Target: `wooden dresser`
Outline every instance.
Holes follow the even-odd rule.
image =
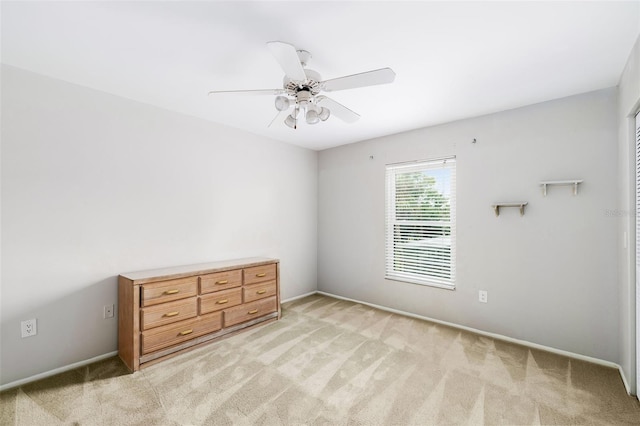
[[[128,273],[119,276],[118,303],[118,354],[131,371],[135,371],[169,357],[237,331],[280,318],[279,261],[275,259],[261,258],[242,259],[207,263]]]

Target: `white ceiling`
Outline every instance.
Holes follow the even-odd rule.
[[[2,2],[2,62],[21,68],[312,149],[319,150],[343,144],[503,110],[616,85],[640,30],[640,2],[326,2],[183,2]],[[327,79],[389,66],[398,74],[393,84],[333,92],[329,96],[363,116],[355,124],[346,124],[333,117],[312,127],[303,123],[295,131],[279,123],[266,127],[276,114],[272,96],[206,96],[209,90],[256,89],[281,88],[283,73],[264,43],[275,40],[285,41],[314,55],[309,65]]]

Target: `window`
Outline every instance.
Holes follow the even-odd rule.
[[[636,271],[635,286],[636,284],[636,389],[640,391],[640,111],[635,115],[635,130],[636,166],[635,170],[636,176],[636,210],[635,215],[636,237],[635,255]],[[636,395],[640,395],[640,392],[636,392]]]
[[[438,160],[389,165],[386,170],[386,279],[388,279],[453,289],[455,284],[455,157]]]

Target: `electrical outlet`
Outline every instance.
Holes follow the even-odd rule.
[[[30,319],[21,322],[21,337],[23,338],[27,337],[34,336],[37,334],[37,323],[36,319]]]
[[[487,303],[488,299],[488,293],[487,291],[479,290],[479,302],[483,303]]]
[[[112,304],[108,305],[105,305],[104,308],[103,318],[105,319],[114,317],[114,305]]]

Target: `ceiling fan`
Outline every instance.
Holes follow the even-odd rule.
[[[321,93],[390,83],[395,80],[395,72],[389,68],[384,68],[327,80],[323,80],[318,72],[306,68],[307,63],[311,59],[311,55],[308,51],[297,49],[292,45],[284,42],[276,41],[270,41],[267,46],[285,73],[282,88],[274,89],[242,90],[210,91],[208,95],[229,94],[276,95],[275,107],[278,112],[275,118],[270,122],[269,127],[278,119],[284,119],[284,124],[291,128],[296,129],[299,121],[303,118],[309,124],[315,124],[321,121],[325,121],[332,115],[348,123],[358,121],[360,115],[341,104]]]

